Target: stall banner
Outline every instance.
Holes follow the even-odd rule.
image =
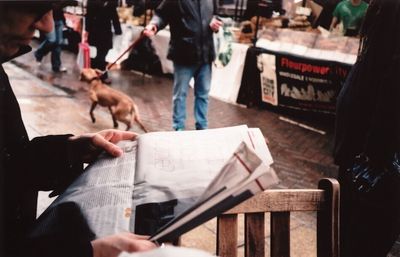
[[[260,69],[262,97],[262,101],[275,105],[284,106],[304,110],[331,113],[335,113],[336,99],[350,69],[351,65],[330,61],[314,59],[280,53],[268,54],[263,53],[259,55],[258,60],[263,68]],[[275,63],[272,62],[271,55],[275,57]]]

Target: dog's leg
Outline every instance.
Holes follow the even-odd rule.
[[[114,114],[112,109],[110,105],[108,108],[112,117],[113,122],[113,126],[114,128],[118,128],[118,123],[115,117],[115,114]]]
[[[141,121],[139,117],[137,117],[137,114],[134,119],[135,120],[138,125],[139,123],[139,125],[144,132],[147,133],[148,133],[148,131],[145,127]]]
[[[133,102],[131,111],[132,119],[132,120],[136,122],[141,128],[145,133],[148,133],[148,131],[145,127],[141,121],[139,114],[139,110],[136,104],[134,104]]]
[[[93,112],[96,107],[98,103],[97,102],[93,102],[91,106],[90,112],[90,116],[93,123],[95,123],[96,120],[94,116]]]

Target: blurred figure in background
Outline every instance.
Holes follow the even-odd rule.
[[[96,47],[97,51],[96,57],[91,59],[91,67],[96,69],[105,70],[107,64],[105,59],[108,52],[113,46],[113,30],[116,35],[121,35],[122,32],[116,8],[118,4],[118,0],[87,0],[87,8],[86,17],[85,17],[87,37],[89,45]],[[104,82],[110,84],[111,80],[105,76]]]
[[[368,7],[367,3],[361,0],[344,0],[338,4],[334,10],[332,22],[329,30],[333,30],[341,21],[343,24],[343,30],[345,36],[356,36],[358,35],[365,15]]]
[[[65,72],[68,70],[62,66],[61,59],[61,53],[62,49],[61,47],[64,39],[63,36],[63,30],[65,23],[65,19],[63,10],[63,6],[65,6],[65,4],[62,6],[59,4],[54,7],[53,12],[54,26],[53,30],[45,35],[45,40],[40,44],[38,48],[34,53],[35,58],[38,63],[41,64],[43,58],[51,51],[51,64],[53,72]],[[70,1],[66,1],[68,5],[75,5],[78,3],[75,1]]]

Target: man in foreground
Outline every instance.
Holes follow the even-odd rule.
[[[131,132],[125,132],[114,130],[107,130],[96,133],[79,136],[63,135],[39,137],[29,141],[22,119],[18,103],[11,88],[6,73],[0,65],[0,198],[0,256],[22,256],[26,257],[39,256],[113,257],[124,251],[130,252],[147,250],[156,247],[145,237],[132,234],[127,232],[98,239],[83,239],[78,235],[67,236],[59,234],[55,234],[44,237],[28,237],[30,230],[35,223],[37,200],[37,191],[42,190],[50,190],[61,191],[75,178],[83,171],[83,163],[91,161],[103,150],[116,157],[122,155],[122,150],[114,144],[122,140],[133,140],[137,135]],[[32,49],[28,46],[36,29],[48,34],[53,28],[52,8],[54,3],[59,1],[0,1],[0,63],[6,62],[17,56],[28,52]]]

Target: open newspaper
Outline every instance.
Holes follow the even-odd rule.
[[[104,154],[96,161],[87,167],[85,172],[56,199],[39,218],[37,229],[33,231],[33,236],[39,236],[49,230],[54,218],[70,223],[77,220],[81,224],[83,218],[92,237],[96,238],[124,231],[152,235],[154,241],[169,241],[248,198],[278,181],[274,171],[270,168],[272,158],[260,129],[249,129],[246,125],[233,127],[195,131],[163,132],[153,132],[142,135],[135,141],[127,141],[120,144],[125,154],[117,159]],[[71,218],[78,213],[79,219]],[[60,211],[61,207],[69,211]],[[56,217],[62,214],[66,217]],[[74,210],[70,211],[72,204]]]

